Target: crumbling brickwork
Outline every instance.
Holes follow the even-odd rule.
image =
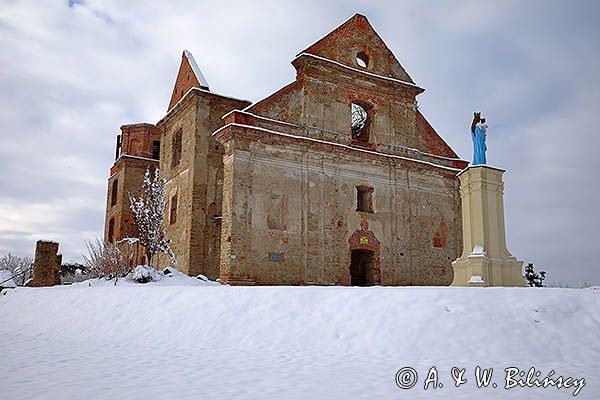
[[[57,242],[39,240],[36,244],[36,247],[33,270],[33,279],[26,285],[33,287],[52,286],[61,284],[60,275],[60,268],[62,260],[62,255],[58,253],[59,245]]]
[[[177,257],[178,264],[183,271],[191,275],[202,274],[213,279],[219,278],[220,240],[221,236],[220,225],[222,194],[222,164],[223,146],[212,138],[211,133],[223,125],[222,116],[231,110],[248,106],[249,102],[230,98],[202,90],[192,90],[187,98],[170,111],[157,125],[163,133],[163,144],[161,158],[161,176],[167,180],[167,209],[171,210],[172,203],[176,198],[175,220],[171,221],[170,215],[165,216],[166,237],[171,240],[171,246]],[[176,135],[181,135],[181,156],[179,162],[174,162],[173,157],[176,152],[174,148],[178,141],[174,140]]]
[[[159,161],[158,157],[154,158],[156,152],[155,148],[161,141],[160,129],[151,124],[133,124],[121,126],[121,143],[116,160],[110,171],[110,176],[108,181],[104,237],[105,243],[118,243],[121,239],[129,237],[136,237],[137,230],[133,222],[130,206],[129,194],[140,195],[144,174],[147,168],[153,170],[158,167]],[[136,246],[127,253],[129,265],[145,264],[145,257],[143,249]]]
[[[296,69],[295,81],[255,104],[212,93],[188,51],[184,53],[167,115],[155,125],[161,136],[160,174],[167,179],[167,211],[165,226],[180,268],[189,275],[203,274],[230,284],[294,285],[317,284],[447,285],[452,281],[451,263],[461,252],[461,217],[457,173],[467,166],[437,133],[417,108],[416,97],[425,90],[416,85],[363,15],[357,14],[297,56],[291,63]],[[353,136],[352,107],[355,103],[366,111],[362,137]],[[189,84],[190,72],[195,83]]]

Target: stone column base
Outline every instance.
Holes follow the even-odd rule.
[[[476,165],[467,168],[459,173],[463,231],[463,252],[460,258],[453,262],[454,276],[451,286],[525,286],[521,271],[523,262],[516,259],[507,249],[504,216],[504,184],[502,178],[504,170],[484,165]]]
[[[454,278],[451,286],[517,286],[524,287],[525,283],[522,276],[522,261],[518,261],[515,257],[510,257],[502,259],[498,258],[488,258],[485,253],[472,253],[466,259],[462,258],[458,259],[452,263],[454,271]]]

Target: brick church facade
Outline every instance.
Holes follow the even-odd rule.
[[[138,193],[145,169],[160,167],[160,175],[167,180],[167,208],[164,225],[178,263],[178,268],[190,275],[202,274],[225,283],[254,285],[449,285],[452,281],[451,262],[461,255],[462,236],[458,173],[468,165],[442,139],[416,107],[416,96],[425,90],[416,85],[364,16],[357,14],[292,59],[296,80],[256,104],[212,92],[191,54],[185,50],[166,115],[156,124],[122,125],[117,145],[117,154],[108,182],[105,240],[110,243],[136,234],[130,214],[128,192]],[[144,262],[140,251],[131,262]],[[167,264],[165,255],[157,263]]]

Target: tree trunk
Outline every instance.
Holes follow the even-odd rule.
[[[153,254],[148,250],[146,250],[147,265],[150,266],[152,266],[151,262],[152,260]]]

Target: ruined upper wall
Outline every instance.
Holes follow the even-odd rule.
[[[209,90],[208,84],[193,56],[189,51],[184,50],[182,54],[182,59],[167,111],[172,109],[184,96],[192,87],[200,88],[205,90]]]
[[[153,158],[153,146],[155,141],[160,142],[161,134],[160,130],[155,125],[146,123],[141,123],[137,124],[121,125],[121,146],[119,155],[128,155],[146,158]]]
[[[314,129],[325,131],[319,137],[327,136],[333,142],[355,145],[386,153],[395,152],[397,147],[412,149],[444,157],[458,158],[453,151],[418,111],[416,97],[425,90],[415,84],[364,16],[357,14],[299,54],[292,62],[297,72],[295,81],[245,110],[250,113],[263,117],[294,124],[306,128],[309,137],[314,137]],[[352,104],[358,104],[368,112],[368,140],[359,142],[352,139]]]
[[[319,56],[356,68],[377,74],[394,78],[411,83],[415,83],[400,64],[392,52],[373,28],[366,17],[360,14],[355,15],[321,39],[300,53],[307,53]],[[366,66],[360,65],[357,58],[362,59]]]
[[[220,250],[220,233],[217,229],[219,221],[212,218],[220,214],[222,177],[222,160],[223,148],[210,134],[224,125],[223,115],[234,109],[247,107],[250,102],[225,96],[195,87],[184,96],[157,125],[163,133],[160,160],[161,167],[160,175],[167,180],[166,191],[167,210],[164,223],[167,239],[171,240],[171,248],[176,256],[180,270],[192,276],[203,274],[214,280],[218,277],[218,254]]]

